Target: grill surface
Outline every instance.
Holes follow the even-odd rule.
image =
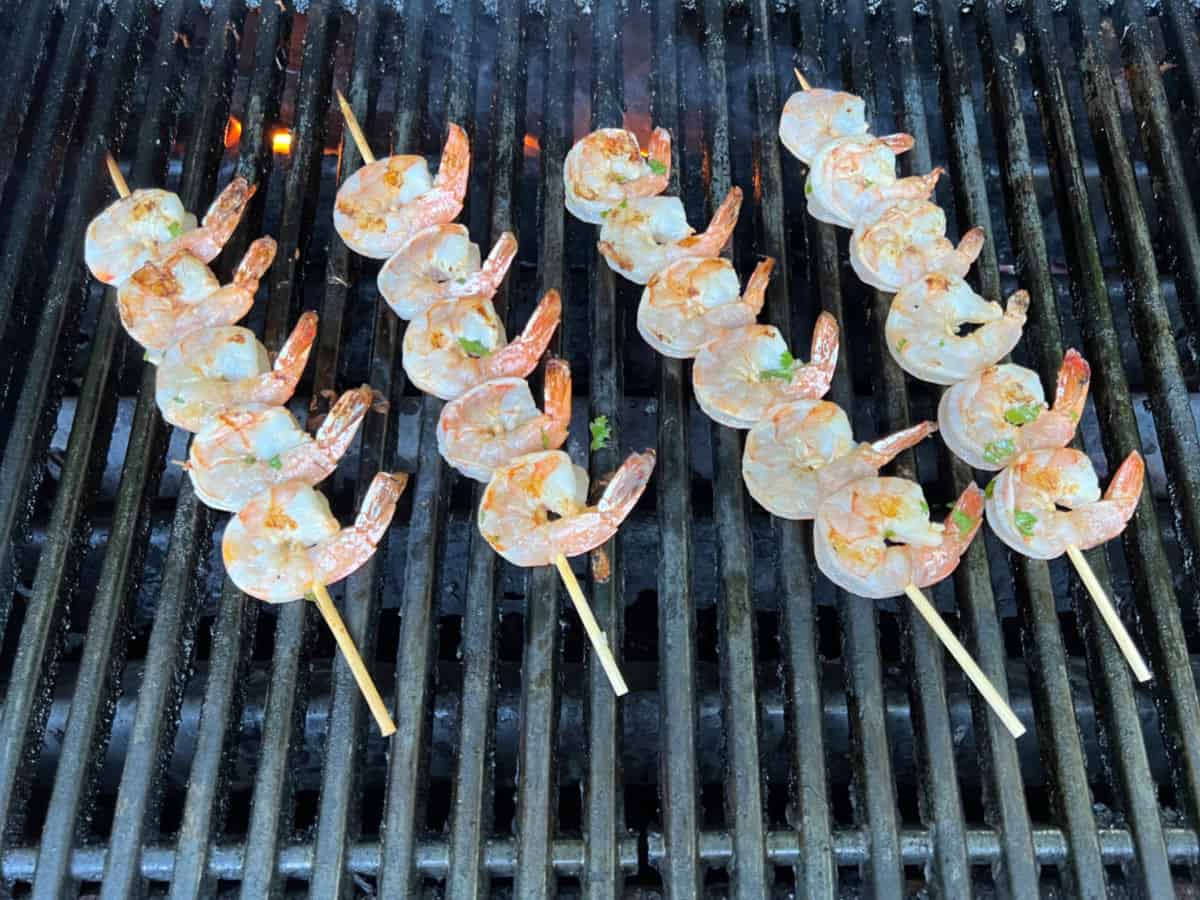
[[[1200,330],[1200,242],[1193,201],[1200,183],[1200,30],[1188,0],[1054,11],[1042,0],[1018,8],[934,0],[929,10],[848,0],[833,14],[817,0],[576,5],[575,0],[375,3],[284,3],[0,2],[7,26],[0,105],[0,573],[0,891],[22,896],[671,896],[880,896],[1191,895],[1200,866],[1200,724],[1194,558],[1200,543],[1200,447],[1194,417]],[[949,165],[938,195],[958,232],[982,223],[990,239],[972,277],[988,297],[1027,287],[1034,303],[1018,357],[1051,385],[1065,346],[1079,346],[1094,366],[1081,443],[1103,472],[1132,449],[1148,451],[1152,483],[1123,539],[1088,555],[1150,659],[1155,681],[1138,689],[1094,608],[1065,566],[1015,558],[985,535],[933,598],[1031,731],[1014,744],[910,608],[844,596],[814,572],[808,525],[771,520],[743,494],[739,434],[710,424],[691,402],[689,365],[655,356],[635,335],[637,289],[614,277],[594,250],[595,230],[564,215],[561,161],[574,139],[598,125],[667,126],[676,137],[673,185],[698,223],[734,183],[748,189],[732,255],[742,273],[763,253],[779,259],[764,315],[803,347],[822,308],[839,317],[845,338],[832,394],[866,437],[933,415],[936,393],[904,378],[881,344],[888,297],[866,291],[845,264],[845,236],[806,217],[800,164],[781,151],[774,129],[796,64],[814,81],[862,92],[875,130],[914,133],[907,172]],[[276,349],[302,308],[321,312],[317,351],[294,408],[302,418],[326,411],[325,392],[368,381],[389,399],[326,488],[343,520],[380,467],[415,473],[382,552],[334,593],[400,728],[389,744],[378,737],[334,644],[306,603],[264,608],[225,581],[214,544],[224,521],[201,506],[175,466],[187,444],[163,426],[153,403],[153,374],[118,325],[113,294],[87,278],[80,259],[85,222],[111,199],[102,157],[111,147],[137,186],[166,184],[197,210],[235,173],[260,185],[246,221],[221,259],[220,275],[259,232],[277,236],[280,250],[248,322]],[[351,255],[329,227],[335,185],[362,162],[342,133],[333,88],[345,90],[375,148],[436,154],[448,120],[465,125],[475,148],[465,222],[481,245],[515,229],[522,251],[497,304],[510,325],[523,323],[544,289],[561,287],[567,309],[555,349],[571,361],[577,389],[571,452],[601,478],[631,449],[658,447],[657,481],[608,553],[615,577],[588,588],[633,689],[617,702],[550,570],[520,571],[497,560],[472,526],[478,490],[443,467],[433,437],[440,404],[407,386],[399,362],[402,325],[376,295],[376,264]],[[974,476],[934,441],[895,465],[946,503]],[[588,455],[586,420],[604,413],[615,426],[612,446]],[[290,153],[273,152],[276,130],[292,132]],[[242,123],[240,142],[225,141],[229,115]]]

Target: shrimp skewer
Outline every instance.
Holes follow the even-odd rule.
[[[987,486],[986,517],[995,534],[1013,550],[1036,559],[1052,559],[1067,553],[1139,681],[1149,681],[1151,673],[1081,551],[1101,544],[1119,535],[1135,512],[1142,492],[1145,464],[1140,454],[1132,451],[1117,470],[1102,498],[1097,477],[1088,457],[1077,449],[1061,448],[1030,451],[1017,458]]]
[[[956,248],[945,236],[946,220],[944,210],[925,199],[905,199],[889,203],[870,211],[856,223],[850,241],[850,261],[860,280],[885,292],[895,292],[931,271],[941,271],[960,277],[965,276],[983,248],[985,238],[983,228],[970,229]]]
[[[839,138],[863,135],[868,131],[865,117],[865,104],[861,97],[844,92],[807,86],[803,81],[800,90],[792,94],[784,104],[778,129],[781,142],[796,158],[809,165],[814,156],[828,143]]]
[[[943,525],[929,522],[929,508],[919,484],[901,478],[871,477],[854,481],[828,496],[818,510],[814,527],[814,550],[818,566],[835,584],[852,593],[875,599],[906,594],[1014,737],[1020,737],[1026,729],[920,589],[950,576],[983,521],[984,494],[973,483],[962,493]]]
[[[648,159],[643,158],[636,135],[623,129],[601,128],[587,135],[573,145],[564,162],[565,205],[572,214],[583,221],[596,225],[602,224],[606,213],[623,201],[660,194],[668,185],[671,163],[671,138],[669,132],[659,127],[653,130],[648,147]]]
[[[823,146],[812,160],[805,187],[809,214],[821,221],[847,228],[854,228],[858,221],[872,209],[884,203],[908,199],[924,200],[930,197],[943,170],[939,167],[926,175],[897,178],[895,172],[895,156],[913,147],[913,138],[905,133],[875,138],[869,135],[836,139]]]

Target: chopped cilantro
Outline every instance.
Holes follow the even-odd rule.
[[[549,440],[544,429],[541,432],[541,438],[542,450],[549,450]]]
[[[491,351],[483,344],[478,340],[466,338],[459,338],[458,342],[461,348],[469,354],[478,357],[486,357],[490,355]]]
[[[605,448],[611,438],[611,429],[607,415],[599,415],[589,423],[589,429],[591,436],[590,449],[594,451]]]
[[[173,239],[182,235],[183,229],[180,223],[171,221],[168,226],[168,231]]]
[[[1037,524],[1038,520],[1036,515],[1022,510],[1017,510],[1014,514],[1014,523],[1017,529],[1025,536],[1032,536]]]
[[[187,402],[184,397],[180,395],[176,395],[172,398],[174,403],[183,404]]]
[[[939,348],[944,348],[945,346],[945,340],[944,338],[939,340],[938,345]]]
[[[984,446],[984,460],[990,464],[998,465],[1015,453],[1016,448],[1014,443],[1011,439],[1006,438],[991,442]]]
[[[994,493],[995,486],[997,478],[994,478],[990,481],[989,481],[985,488],[984,494],[986,499],[991,499]]]
[[[667,171],[667,167],[660,161],[653,159],[649,159],[647,163],[652,172],[657,175],[664,175]]]
[[[897,352],[902,352],[909,342],[907,338],[902,337],[897,341],[896,348]]]
[[[279,455],[275,455],[267,461],[269,466],[277,471],[282,469],[282,461]]]
[[[951,518],[955,526],[962,535],[965,535],[973,529],[976,523],[974,518],[967,514],[956,508],[951,513]]]
[[[257,462],[257,458],[253,455],[245,455],[243,459],[244,464],[251,465]]]
[[[1032,403],[1014,405],[1007,409],[1004,414],[1005,421],[1014,426],[1020,426],[1031,423],[1037,419],[1041,413],[1041,409],[1039,405]]]
[[[626,209],[628,206],[628,200],[623,198],[618,207],[621,209]]]
[[[894,541],[895,539],[895,532],[891,529],[885,529],[884,536],[885,540]]]
[[[772,379],[777,379],[787,381],[791,381],[796,365],[796,361],[790,352],[786,350],[781,354],[778,368],[762,370],[759,374],[760,381],[766,381]]]
[[[611,210],[602,210],[599,215],[603,218],[607,218]]]
[[[920,509],[924,515],[928,516],[930,512],[930,509],[926,501],[922,500],[920,502]]]
[[[455,279],[455,283],[458,284],[462,284],[466,282],[466,278],[461,276],[456,278]]]
[[[814,190],[813,186],[810,182],[806,182],[804,192],[806,196],[811,196]]]

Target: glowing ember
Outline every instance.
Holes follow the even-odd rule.
[[[524,155],[528,157],[537,156],[540,152],[540,144],[538,138],[531,134],[526,134],[523,141],[524,151]]]
[[[242,132],[242,124],[236,117],[230,116],[227,123],[224,135],[224,145],[226,149],[231,148],[237,145],[240,139]]]
[[[283,129],[278,129],[273,133],[272,140],[272,148],[274,153],[284,155],[289,155],[291,150],[292,138],[290,131]]]

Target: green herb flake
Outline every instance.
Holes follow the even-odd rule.
[[[764,382],[773,379],[788,381],[792,379],[797,362],[790,352],[790,351],[786,350],[781,354],[778,368],[768,369],[760,371],[759,376],[759,380]]]
[[[1017,510],[1014,514],[1014,523],[1017,529],[1024,535],[1028,537],[1032,536],[1036,527],[1038,520],[1037,516],[1027,511]]]
[[[652,172],[657,175],[664,175],[667,171],[667,167],[661,162],[655,159],[648,159],[647,163]]]
[[[541,444],[543,450],[549,450],[549,440],[545,431],[543,429],[541,432]]]
[[[1004,414],[1004,418],[1007,423],[1016,426],[1022,426],[1030,423],[1036,420],[1041,413],[1041,409],[1039,405],[1032,403],[1013,405],[1007,409]]]
[[[187,403],[184,397],[180,395],[175,395],[172,399],[174,403],[181,404]]]
[[[951,513],[951,520],[961,535],[965,535],[971,532],[976,523],[976,519],[956,508]]]
[[[991,499],[993,496],[997,479],[994,478],[986,485],[984,493],[986,499]]]
[[[607,415],[600,415],[593,419],[589,424],[589,430],[591,435],[590,448],[593,451],[605,448],[608,444],[611,438],[611,429]]]
[[[456,278],[455,279],[455,283],[458,284],[463,284],[466,282],[466,278],[461,276]]]
[[[168,231],[172,238],[178,238],[183,233],[183,229],[180,223],[171,221],[168,226]]]
[[[923,515],[928,516],[930,512],[930,509],[927,502],[921,499],[920,504],[920,508]]]
[[[902,352],[909,342],[907,338],[902,337],[897,341],[896,348],[897,352]]]
[[[275,455],[267,461],[269,466],[273,469],[278,471],[282,469],[282,461],[279,455]]]
[[[813,186],[810,182],[806,182],[804,192],[806,196],[811,196],[814,190]]]
[[[247,465],[255,464],[259,460],[253,455],[247,455],[243,457],[243,463]]]
[[[986,462],[993,465],[999,465],[1005,460],[1014,454],[1016,450],[1014,442],[1011,439],[1006,438],[991,442],[985,445],[983,455]]]
[[[463,338],[459,338],[458,342],[461,348],[470,355],[477,357],[488,357],[492,352],[481,342],[475,339]]]
[[[611,210],[602,210],[600,213],[601,218],[607,218]]]
[[[895,539],[895,534],[894,530],[890,529],[886,529],[883,536],[885,540],[894,541]]]
[[[628,200],[624,198],[617,207],[621,209],[626,209],[628,206]]]

